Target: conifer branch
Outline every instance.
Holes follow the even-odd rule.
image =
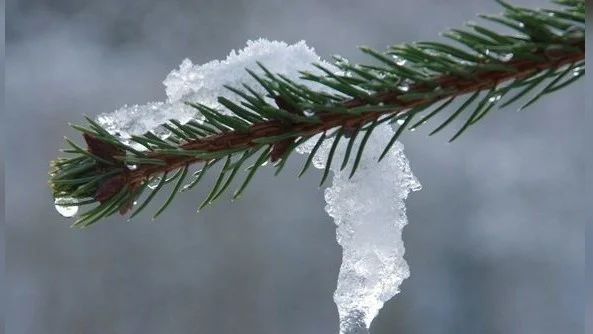
[[[162,213],[179,192],[195,187],[206,173],[219,162],[223,163],[214,186],[200,208],[214,201],[223,194],[250,158],[257,157],[255,163],[247,168],[246,178],[233,197],[238,199],[262,163],[271,160],[279,173],[295,148],[318,134],[322,134],[299,176],[309,168],[312,156],[323,141],[334,137],[335,146],[341,140],[349,140],[348,153],[341,166],[351,165],[351,177],[355,173],[364,145],[360,145],[356,154],[349,154],[357,135],[363,135],[365,141],[377,125],[386,122],[399,125],[399,129],[385,146],[381,160],[404,131],[421,126],[443,111],[453,100],[469,97],[441,124],[431,134],[439,132],[465,113],[469,116],[450,140],[455,140],[471,126],[481,120],[496,106],[504,107],[541,87],[521,108],[527,107],[542,97],[565,87],[582,77],[585,72],[585,0],[558,0],[560,8],[536,10],[518,7],[499,1],[506,11],[500,16],[480,15],[485,19],[518,31],[518,35],[503,35],[471,22],[466,30],[454,29],[443,34],[463,47],[433,42],[421,42],[391,46],[383,53],[363,46],[361,50],[380,64],[352,64],[340,57],[335,57],[335,65],[341,73],[319,65],[322,75],[302,71],[302,79],[318,83],[332,89],[332,93],[316,91],[281,75],[272,73],[262,64],[263,76],[247,70],[268,93],[265,97],[246,86],[241,89],[226,87],[243,99],[240,105],[220,96],[218,100],[226,109],[224,113],[200,104],[190,104],[206,118],[203,122],[195,120],[185,124],[172,120],[163,126],[173,134],[165,140],[150,132],[130,139],[136,146],[125,143],[88,117],[88,127],[71,125],[82,133],[87,145],[86,150],[67,139],[71,148],[63,151],[74,156],[53,161],[49,179],[54,197],[61,200],[62,205],[84,205],[99,202],[95,207],[81,215],[73,225],[84,227],[116,212],[124,214],[131,210],[136,199],[148,188],[151,192],[131,217],[143,210],[166,184],[174,184],[169,197],[155,215]],[[193,174],[195,178],[183,187],[189,174],[189,165],[203,163],[203,168]],[[326,179],[330,168],[328,163],[322,181]]]

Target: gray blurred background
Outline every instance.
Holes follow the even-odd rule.
[[[366,60],[355,48],[358,44],[377,47],[409,41],[439,39],[438,32],[474,19],[477,12],[500,12],[494,1],[384,0],[268,0],[80,1],[11,0],[6,3],[6,53],[4,135],[6,206],[5,252],[6,278],[6,334],[45,333],[259,333],[338,333],[337,312],[332,300],[342,252],[335,241],[334,226],[326,214],[317,170],[298,181],[294,175],[304,158],[295,156],[283,174],[274,178],[270,169],[260,171],[243,199],[235,203],[224,200],[198,214],[194,210],[207,191],[206,187],[179,196],[162,218],[152,222],[147,214],[129,223],[117,216],[86,230],[69,229],[70,222],[55,213],[47,183],[48,163],[63,145],[62,135],[81,139],[66,123],[82,123],[82,114],[94,115],[129,104],[166,99],[161,80],[187,56],[197,63],[225,57],[231,49],[242,49],[246,40],[263,37],[293,42],[304,39],[323,57],[338,53],[356,61]],[[413,170],[425,188],[407,199],[409,224],[405,229],[406,255],[412,274],[397,297],[386,304],[373,324],[372,333],[538,333],[580,333],[584,332],[585,286],[585,221],[592,221],[585,178],[591,160],[585,113],[585,85],[583,80],[518,114],[515,107],[495,112],[453,144],[445,144],[454,129],[434,138],[425,136],[436,124],[402,137]],[[545,6],[549,1],[514,1],[528,6]]]

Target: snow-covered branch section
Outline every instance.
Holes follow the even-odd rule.
[[[150,130],[161,137],[167,137],[170,133],[165,128],[158,126],[173,118],[183,124],[191,120],[203,121],[203,116],[195,109],[185,104],[185,102],[200,103],[226,114],[226,109],[216,100],[220,95],[240,105],[241,98],[224,87],[225,85],[240,89],[244,83],[254,90],[264,96],[268,93],[245,69],[249,69],[260,75],[264,74],[257,62],[263,63],[270,72],[283,74],[289,78],[299,82],[299,71],[307,70],[313,73],[322,73],[310,63],[318,63],[331,68],[331,64],[321,60],[312,48],[310,48],[302,41],[292,45],[282,42],[260,39],[255,41],[248,41],[246,47],[238,52],[232,50],[225,60],[214,60],[202,65],[195,65],[187,58],[180,64],[179,69],[171,71],[163,82],[166,88],[167,101],[161,102],[152,102],[142,105],[125,106],[113,112],[99,115],[96,120],[109,132],[120,137],[127,144],[132,135],[141,135]],[[318,83],[308,81],[302,83],[320,91],[330,91],[330,89]],[[269,97],[268,102],[275,106],[275,101]],[[137,149],[142,150],[143,146],[137,145]]]
[[[349,168],[340,172],[338,162],[331,167],[335,174],[332,186],[326,190],[327,211],[337,224],[337,240],[343,248],[343,260],[334,297],[339,311],[341,334],[367,333],[371,322],[385,302],[396,294],[402,281],[409,276],[409,269],[403,257],[404,249],[401,236],[402,228],[407,224],[404,201],[410,190],[418,190],[420,185],[411,172],[401,144],[397,143],[382,163],[377,163],[380,152],[394,133],[389,125],[381,125],[374,131],[367,144],[357,173],[349,180]],[[314,82],[301,80],[299,71],[306,70],[315,73],[320,71],[310,64],[316,62],[330,68],[330,64],[324,62],[303,42],[291,45],[281,42],[260,40],[247,43],[247,47],[238,52],[232,51],[225,61],[213,61],[200,66],[194,65],[188,59],[184,60],[179,69],[171,72],[165,81],[167,100],[143,105],[126,106],[112,113],[99,115],[97,121],[125,141],[129,141],[131,135],[139,135],[150,130],[163,137],[167,137],[167,131],[159,125],[172,118],[184,123],[192,119],[202,120],[202,116],[182,102],[187,101],[204,104],[221,112],[226,112],[216,99],[220,95],[240,104],[240,99],[222,86],[227,85],[238,88],[245,84],[265,96],[265,90],[244,69],[248,68],[262,74],[256,62],[261,62],[272,72],[283,74],[287,77],[319,91],[331,91],[331,89]],[[315,156],[314,165],[323,169],[332,140],[328,140]],[[337,150],[333,161],[341,162],[345,152],[347,140],[343,140]],[[317,140],[313,138],[296,150],[302,153],[309,153]]]
[[[407,223],[404,202],[410,191],[418,190],[422,187],[411,171],[401,143],[396,143],[387,157],[380,163],[376,163],[384,145],[394,134],[390,126],[384,124],[375,130],[369,140],[361,160],[358,172],[349,180],[350,169],[340,170],[340,164],[334,163],[331,168],[334,172],[333,185],[325,190],[326,210],[334,219],[337,226],[337,240],[344,250],[334,299],[340,314],[340,334],[367,333],[371,323],[385,302],[399,292],[399,286],[409,275],[409,268],[403,257],[404,253],[402,230]],[[314,158],[315,167],[324,168],[331,142],[323,145]],[[334,158],[338,163],[346,152],[347,141],[342,141],[336,150]],[[311,150],[311,146],[306,145],[298,150],[305,153]],[[315,139],[307,142],[315,144]]]

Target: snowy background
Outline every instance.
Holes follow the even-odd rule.
[[[224,200],[196,215],[195,210],[207,189],[185,193],[154,223],[147,216],[130,223],[116,217],[87,230],[74,230],[53,209],[47,182],[48,161],[55,157],[65,135],[78,138],[65,122],[82,122],[81,113],[95,115],[129,104],[165,99],[161,80],[187,56],[197,64],[225,57],[231,49],[242,49],[246,40],[261,37],[295,42],[304,38],[323,58],[338,52],[354,61],[365,60],[354,46],[363,44],[381,48],[390,43],[437,39],[437,32],[473,19],[476,13],[501,11],[492,1],[465,1],[301,0],[114,1],[31,1],[10,1],[6,5],[6,110],[3,121],[6,200],[5,257],[6,275],[0,275],[0,285],[6,279],[6,333],[337,333],[337,311],[332,299],[341,253],[335,241],[335,226],[324,210],[323,192],[317,188],[320,171],[313,171],[300,181],[293,175],[304,159],[294,155],[290,168],[274,179],[271,170],[261,170],[241,201],[232,204]],[[591,200],[585,181],[587,165],[592,164],[586,123],[583,80],[520,114],[510,108],[494,113],[453,144],[445,144],[450,132],[428,139],[426,129],[404,135],[405,152],[424,189],[407,199],[409,225],[405,228],[406,256],[412,276],[402,284],[402,292],[382,309],[372,328],[372,333],[580,333],[584,331],[585,283],[585,222],[593,219],[585,204]],[[515,1],[526,5],[543,6],[547,1]]]

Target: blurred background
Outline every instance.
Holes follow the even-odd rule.
[[[69,229],[70,221],[56,214],[47,183],[48,164],[63,146],[62,136],[82,139],[66,122],[83,123],[82,113],[93,116],[129,104],[166,99],[161,80],[187,56],[196,64],[223,58],[233,49],[241,49],[247,40],[262,37],[292,42],[304,39],[324,58],[337,53],[356,61],[367,61],[355,47],[364,44],[383,49],[386,45],[419,40],[439,40],[438,32],[474,19],[477,13],[501,11],[493,0],[457,0],[453,1],[321,0],[173,0],[169,1],[11,0],[6,3],[6,53],[4,133],[5,211],[5,267],[0,283],[6,283],[5,331],[10,334],[53,333],[243,333],[338,333],[338,317],[332,299],[341,257],[333,222],[324,211],[323,191],[316,186],[321,173],[313,171],[299,181],[294,175],[305,159],[294,155],[285,172],[275,178],[270,168],[261,170],[240,202],[223,201],[196,214],[195,210],[208,188],[182,194],[158,220],[152,222],[148,213],[130,223],[117,216],[85,230]],[[407,202],[409,224],[403,231],[411,277],[403,282],[402,292],[384,306],[372,327],[372,333],[527,333],[584,333],[585,287],[585,221],[593,221],[585,172],[591,161],[585,109],[585,84],[583,80],[521,112],[515,112],[518,105],[495,112],[453,144],[445,144],[454,129],[434,137],[426,137],[434,125],[402,137],[413,170],[424,190],[411,194]],[[547,0],[514,0],[520,4],[537,7],[550,5]]]

